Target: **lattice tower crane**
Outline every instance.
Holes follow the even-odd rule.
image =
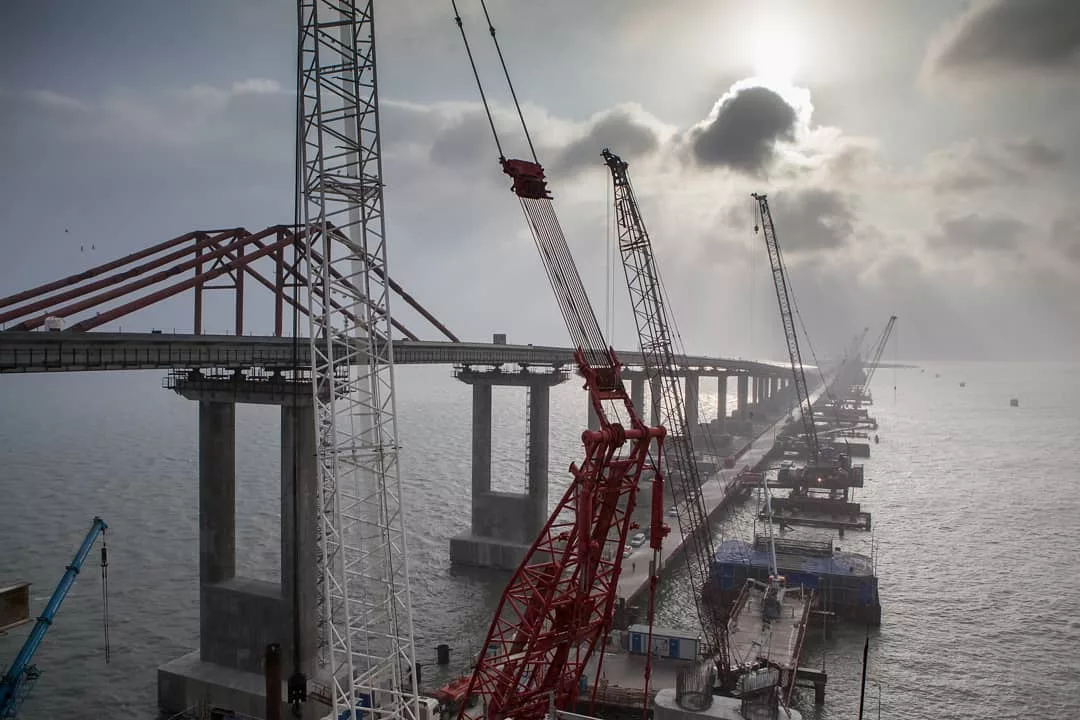
[[[569,467],[573,480],[505,588],[464,696],[479,698],[477,706],[463,705],[461,717],[474,718],[531,720],[545,716],[550,706],[571,707],[579,692],[579,682],[598,645],[600,665],[612,621],[622,558],[642,473],[653,457],[653,503],[650,545],[656,561],[667,529],[663,524],[661,450],[665,429],[644,425],[623,385],[618,358],[605,340],[573,260],[551,202],[544,171],[537,158],[519,105],[518,114],[533,159],[507,159],[502,149],[456,2],[451,2],[499,153],[502,169],[512,180],[512,190],[518,197],[574,345],[575,360],[601,427],[581,433],[586,459]],[[480,2],[516,106],[517,101],[485,2]],[[655,581],[654,576],[649,590],[650,647]],[[646,698],[651,661],[646,659]]]
[[[784,262],[776,234],[766,195],[754,193],[760,225],[755,224],[755,233],[760,229],[764,236],[786,341],[803,429],[808,449],[808,459],[805,472],[815,472],[820,466],[820,448],[813,415],[813,409],[809,394],[803,366]]]
[[[844,359],[845,363],[848,360],[856,360],[860,358],[862,353],[862,346],[869,331],[869,327],[864,327],[856,336],[853,340],[847,355]]]
[[[320,655],[332,694],[334,717],[356,720],[362,715],[372,718],[415,719],[418,711],[412,620],[396,431],[393,356],[384,218],[373,5],[372,0],[299,0],[297,219],[303,223],[310,316],[311,371],[317,440],[320,588],[318,600],[319,620],[324,640]],[[290,702],[301,702],[306,692],[303,679],[290,683]]]
[[[715,660],[721,687],[733,688],[735,684],[729,656],[726,607],[713,609],[706,598],[714,541],[701,489],[702,479],[695,457],[691,428],[686,415],[675,350],[674,323],[671,319],[652,246],[628,173],[628,163],[605,148],[601,154],[612,176],[619,246],[646,373],[656,394],[652,402],[659,407],[661,423],[675,441],[668,443],[667,460],[676,478],[667,477],[673,493],[678,524],[685,538],[687,564],[699,622],[707,641],[707,652]],[[701,704],[700,710],[711,703],[711,686],[706,695],[692,694],[683,705]]]
[[[881,357],[897,320],[897,316],[891,315],[882,333],[879,337],[875,344],[871,361],[866,367],[865,374],[865,378],[861,386],[861,390],[858,396],[865,396],[869,390],[872,379],[880,362]]]

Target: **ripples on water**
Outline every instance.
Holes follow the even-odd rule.
[[[880,370],[875,386],[881,441],[867,462],[868,487],[856,498],[873,511],[883,609],[883,626],[872,634],[869,676],[881,686],[882,718],[1066,717],[1080,709],[1080,591],[1076,546],[1080,545],[1080,499],[1074,487],[1080,462],[1080,392],[1075,365],[929,364],[925,372]],[[45,603],[95,513],[109,521],[112,662],[104,665],[97,555],[93,553],[35,658],[44,674],[23,709],[26,720],[59,716],[152,718],[156,712],[156,666],[197,647],[197,413],[195,405],[161,389],[159,372],[0,377],[0,549],[0,582],[21,578],[34,583],[34,612]],[[505,577],[482,571],[450,571],[447,539],[469,525],[470,391],[439,368],[399,369],[400,434],[413,533],[409,537],[419,661],[433,662],[436,643],[451,643],[455,661],[464,663],[481,640]],[[246,576],[278,579],[279,414],[275,408],[245,406],[237,413],[238,565]],[[813,718],[853,718],[857,712],[862,630],[842,627],[825,642],[814,636],[807,651],[813,663],[824,657],[830,675],[826,706],[819,712],[804,706]],[[506,388],[495,395],[495,486],[507,489],[524,487],[524,393]],[[566,465],[578,457],[585,401],[573,380],[552,392],[551,501],[565,488]],[[688,591],[679,576],[661,591],[658,623],[691,623]],[[0,639],[0,665],[10,662],[27,633],[25,627]],[[728,520],[726,531],[749,536],[753,522],[745,511]],[[839,545],[866,552],[869,542],[850,533]],[[868,718],[877,715],[877,686],[867,690]],[[702,413],[711,412],[716,400],[702,384]]]

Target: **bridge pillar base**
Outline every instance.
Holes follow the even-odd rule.
[[[218,664],[201,660],[197,650],[158,667],[158,705],[165,712],[180,712],[201,704],[221,708],[252,717],[266,717],[266,681],[262,673],[247,672]],[[309,699],[304,705],[303,720],[317,720],[331,711],[330,707],[313,698],[309,695]],[[281,717],[292,717],[288,702],[282,702]],[[283,681],[282,699],[287,697],[287,689]]]
[[[530,546],[512,541],[473,535],[468,531],[450,539],[450,558],[452,564],[512,571],[518,568]]]

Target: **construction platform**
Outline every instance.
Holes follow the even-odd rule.
[[[871,557],[834,548],[832,539],[818,541],[775,538],[778,571],[785,576],[789,585],[798,585],[817,591],[818,610],[831,613],[838,619],[874,626],[880,626],[881,608],[873,561]],[[748,578],[766,582],[770,573],[768,538],[758,535],[753,544],[740,540],[728,540],[722,543],[715,554],[710,580],[710,588],[719,602],[733,602]]]
[[[705,478],[702,485],[702,498],[710,520],[725,507],[749,496],[752,489],[760,484],[760,476],[755,471],[772,457],[775,445],[775,436],[790,422],[787,409],[773,422],[768,424],[751,439],[745,439],[739,451],[733,453],[737,467],[718,469],[714,475]],[[651,574],[651,553],[647,543],[638,548],[632,549],[629,556],[624,558],[618,582],[617,597],[624,599],[629,606],[637,605],[646,598]],[[661,576],[672,560],[681,561],[685,537],[674,518],[669,515],[670,533],[665,540],[659,571]],[[826,391],[824,386],[812,392],[811,397],[816,399]]]
[[[782,525],[836,529],[841,531],[848,530],[858,530],[869,531],[871,527],[871,513],[860,510],[860,504],[825,498],[805,497],[796,498],[782,497],[772,499],[772,522]],[[758,519],[766,520],[770,517],[763,506],[758,515]]]
[[[797,679],[803,646],[809,629],[810,615],[816,599],[814,589],[795,585],[789,582],[778,590],[753,578],[744,583],[733,604],[728,624],[730,657],[733,666],[752,667],[765,663],[780,671],[780,684],[787,696],[788,703]],[[815,703],[824,703],[825,675],[822,671],[815,687]]]

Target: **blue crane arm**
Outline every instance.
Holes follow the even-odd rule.
[[[13,710],[19,684],[41,642],[50,626],[57,611],[68,593],[96,540],[107,527],[106,523],[99,517],[94,517],[91,527],[44,609],[11,666],[0,681],[0,717],[5,717]]]

